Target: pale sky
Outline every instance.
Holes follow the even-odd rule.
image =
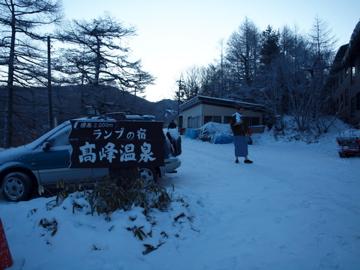
[[[338,40],[338,46],[348,42],[354,28],[360,17],[360,0],[305,0],[301,1],[279,0],[266,1],[261,0],[120,0],[63,0],[65,19],[91,19],[107,13],[116,18],[126,26],[135,27],[137,35],[128,41],[134,58],[142,60],[143,69],[157,78],[154,85],[147,87],[145,92],[146,98],[151,101],[158,101],[165,98],[173,98],[177,87],[176,83],[182,72],[184,73],[193,66],[205,66],[219,59],[221,50],[221,40],[226,44],[227,40],[234,31],[236,31],[246,16],[253,21],[262,32],[268,24],[277,29],[287,25],[292,28],[296,26],[300,33],[308,33],[316,16],[326,22]]]

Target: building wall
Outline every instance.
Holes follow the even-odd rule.
[[[356,70],[356,74],[354,78],[352,79],[352,83],[349,91],[349,95],[350,119],[350,123],[359,127],[360,127],[360,65],[359,65]]]
[[[178,116],[183,118],[183,121],[182,128],[197,128],[201,126],[201,122],[200,122],[202,115],[202,106],[198,105],[197,105],[185,111],[181,112],[182,113]],[[197,118],[199,122],[198,125],[199,126],[192,126],[190,122],[189,124],[189,119],[192,119],[193,122],[195,122]],[[190,123],[190,127],[189,125]]]
[[[221,118],[221,123],[228,123],[227,119],[225,118],[230,117],[236,112],[236,108],[231,108],[219,106],[204,104],[203,105],[203,122],[202,122],[204,125],[204,117],[209,116],[220,116]],[[263,113],[255,111],[249,110],[244,110],[243,114],[244,114],[245,117],[256,118],[260,119],[258,124],[262,124],[263,122]]]
[[[182,128],[198,128],[205,124],[205,120],[210,121],[222,123],[228,123],[229,118],[236,112],[236,109],[234,108],[220,106],[205,104],[199,104],[189,109],[184,111],[179,115],[183,117],[183,123]],[[244,110],[244,116],[247,117],[254,118],[258,118],[258,124],[263,124],[263,114],[260,112],[248,110]],[[193,126],[195,122],[197,122],[197,126]],[[198,119],[198,121],[195,120]]]
[[[337,75],[337,79],[334,86],[333,96],[335,103],[335,110],[339,112],[339,116],[345,121],[356,126],[360,124],[360,58],[358,58],[356,62],[354,67],[348,67],[343,69],[339,71]]]
[[[235,113],[236,110],[233,108],[231,108],[219,106],[204,104],[202,104],[203,108],[203,116],[207,115],[222,116],[228,115],[230,116]]]

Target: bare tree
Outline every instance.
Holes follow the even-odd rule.
[[[199,94],[201,85],[201,73],[198,67],[192,67],[186,72],[183,84],[181,97],[182,101],[185,101],[190,99],[194,97]]]
[[[231,35],[227,45],[227,53],[226,58],[229,63],[233,73],[237,76],[237,78],[239,85],[244,84],[247,86],[251,86],[256,77],[259,64],[259,39],[260,35],[258,30],[254,23],[247,18],[245,18],[244,22],[240,26],[238,30]]]
[[[286,55],[283,50],[281,65],[283,65],[282,71],[285,73],[284,78],[284,83],[288,92],[289,104],[289,112],[294,118],[299,131],[304,131],[308,129],[311,121],[311,106],[313,105],[313,101],[311,93],[310,82],[309,84],[310,74],[307,68],[309,65],[311,58],[308,48],[309,48],[308,41],[302,36],[298,34],[296,28],[293,32],[287,31],[287,38]]]
[[[265,100],[264,100],[269,110],[275,115],[283,114],[282,102],[284,90],[283,84],[282,82],[283,76],[280,53],[280,45],[279,43],[280,33],[276,31],[269,25],[266,30],[262,32],[261,39],[260,62],[260,66],[257,78],[257,84],[261,91]]]
[[[314,118],[318,119],[324,112],[327,105],[331,103],[329,101],[330,97],[330,93],[324,89],[325,83],[329,75],[330,69],[334,54],[335,38],[332,34],[331,30],[325,22],[318,17],[315,17],[313,25],[310,34],[310,50],[312,57],[311,66],[309,67],[309,71],[311,75],[311,84],[312,90],[314,97],[317,101],[315,102],[313,110]]]
[[[56,79],[57,84],[76,84],[81,85],[90,84],[92,80],[91,77],[91,64],[93,60],[92,53],[88,52],[85,48],[71,48],[64,51],[59,55],[56,56],[56,60],[53,66],[54,70],[57,74]]]
[[[30,83],[44,83],[44,79],[47,75],[43,69],[47,65],[42,62],[43,59],[38,48],[30,41],[35,40],[40,40],[43,38],[38,31],[41,26],[51,24],[60,20],[60,2],[53,0],[0,0],[0,7],[1,41],[1,46],[6,53],[6,57],[2,57],[1,64],[7,65],[7,79],[1,78],[2,82],[6,83],[8,91],[7,98],[7,110],[5,133],[5,146],[9,146],[12,144],[13,122],[13,117],[14,85],[26,86]]]
[[[199,91],[202,95],[204,95],[216,97],[222,97],[221,95],[223,92],[223,83],[222,85],[223,70],[221,70],[221,66],[215,64],[211,64],[199,70],[200,72],[200,83],[201,87]]]
[[[72,47],[65,50],[64,59],[67,62],[57,68],[69,76],[71,80],[95,85],[106,84],[115,84],[122,90],[139,93],[143,92],[145,86],[152,83],[154,79],[150,74],[142,70],[140,61],[130,61],[129,58],[130,49],[124,45],[127,38],[136,34],[134,29],[125,27],[109,16],[105,16],[89,21],[79,21],[75,20],[70,23],[61,31],[57,34],[59,39],[72,45]],[[67,64],[70,59],[70,65]]]
[[[266,85],[268,90],[267,97],[272,105],[275,114],[281,114],[285,111],[289,112],[294,118],[299,131],[313,132],[317,133],[320,129],[318,124],[325,112],[325,108],[329,103],[329,94],[324,89],[325,82],[327,78],[329,65],[333,51],[329,42],[331,41],[328,30],[325,31],[318,18],[316,18],[313,29],[308,38],[297,34],[296,29],[292,31],[285,26],[280,34],[279,46],[280,52],[278,59],[270,64],[270,69],[265,73],[268,79]]]
[[[328,99],[330,93],[326,92],[324,85],[327,79],[332,58],[334,39],[327,27],[320,19],[316,18],[310,35],[306,36],[299,35],[296,28],[292,30],[286,26],[280,31],[276,31],[269,27],[260,35],[259,30],[247,17],[237,31],[232,34],[228,42],[225,57],[226,61],[219,63],[211,64],[204,68],[200,69],[200,93],[217,97],[221,92],[223,97],[232,97],[251,100],[264,103],[273,114],[283,116],[286,112],[294,117],[298,131],[303,132],[325,130],[324,125],[319,122],[320,118],[326,111],[326,106],[330,104]]]

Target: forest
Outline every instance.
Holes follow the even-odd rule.
[[[265,30],[260,30],[249,18],[245,18],[238,28],[221,47],[221,52],[219,60],[204,67],[192,67],[183,74],[178,82],[179,90],[175,97],[184,102],[199,94],[213,97],[237,99],[264,104],[271,115],[282,118],[286,114],[294,117],[299,132],[312,130],[317,133],[326,132],[329,122],[325,124],[323,120],[323,116],[336,115],[336,109],[331,104],[331,93],[327,87],[327,80],[330,74],[335,52],[336,39],[325,21],[315,16],[310,33],[302,34],[295,28],[285,26],[281,29],[275,29],[269,24]]]
[[[149,73],[143,70],[140,60],[133,60],[130,49],[127,45],[127,40],[135,35],[135,30],[122,24],[115,18],[105,15],[89,20],[77,20],[67,21],[63,20],[61,1],[57,0],[0,0],[0,83],[7,92],[3,101],[4,105],[1,111],[3,126],[3,141],[5,146],[13,145],[14,130],[16,113],[15,105],[17,99],[26,104],[35,102],[22,96],[19,89],[39,87],[46,88],[48,92],[48,127],[52,128],[54,124],[54,115],[52,86],[78,85],[76,86],[90,85],[96,88],[100,86],[115,87],[123,91],[138,95],[142,93],[147,85],[152,83],[154,79]]]
[[[54,126],[53,87],[74,85],[79,86],[91,86],[95,88],[100,86],[113,87],[136,96],[143,93],[147,85],[154,83],[155,78],[142,68],[141,60],[135,60],[127,41],[137,33],[134,28],[126,26],[115,18],[105,15],[89,20],[79,20],[65,21],[63,17],[61,2],[57,0],[0,0],[0,67],[1,101],[2,145],[7,146],[13,145],[14,130],[16,114],[16,101],[36,106],[36,95],[32,92],[32,100],[24,96],[16,89],[41,88],[47,92],[46,111],[49,129]],[[183,74],[178,82],[180,87],[173,100],[183,102],[198,94],[226,98],[234,98],[264,104],[272,115],[281,117],[287,114],[294,116],[299,131],[305,131],[315,127],[318,133],[326,131],[326,127],[321,122],[322,116],[330,114],[336,115],[336,109],[330,106],[330,94],[327,90],[326,85],[334,56],[336,40],[325,22],[316,16],[309,34],[299,33],[298,29],[285,26],[281,29],[275,29],[270,25],[262,31],[248,18],[238,18],[243,21],[222,46],[219,60],[204,67],[192,67]],[[80,100],[81,112],[88,105],[81,95]]]

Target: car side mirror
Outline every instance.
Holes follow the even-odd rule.
[[[43,143],[42,146],[42,150],[45,152],[49,151],[51,147],[51,143],[48,141],[47,141]]]

